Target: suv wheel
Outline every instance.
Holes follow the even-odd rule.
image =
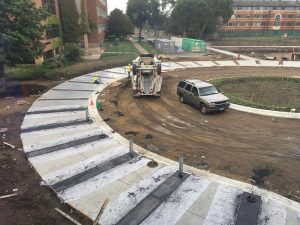
[[[179,98],[181,103],[185,104],[183,103],[185,103],[184,96],[182,94]]]
[[[200,106],[200,110],[202,114],[207,114],[207,106],[205,104],[201,104]]]

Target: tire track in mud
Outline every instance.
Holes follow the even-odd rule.
[[[164,75],[162,94],[160,99],[145,98],[133,99],[130,86],[109,87],[105,90],[108,94],[104,96],[108,101],[114,99],[118,101],[116,106],[106,105],[107,110],[102,113],[103,118],[112,116],[114,111],[124,112],[125,116],[114,119],[108,123],[112,128],[127,138],[126,131],[138,131],[139,133],[134,139],[135,143],[145,147],[151,143],[159,149],[157,153],[175,160],[182,152],[187,156],[185,162],[190,165],[195,166],[195,162],[206,163],[210,165],[210,169],[216,173],[241,180],[248,181],[254,170],[262,168],[269,168],[272,172],[269,177],[265,178],[263,187],[272,190],[278,190],[283,194],[291,190],[300,191],[300,177],[297,176],[300,172],[299,157],[296,150],[300,148],[300,121],[284,119],[280,119],[275,123],[272,118],[249,114],[231,110],[227,112],[210,115],[202,115],[198,110],[187,105],[182,105],[178,100],[176,94],[176,87],[179,80],[189,78],[208,79],[233,76],[250,75],[295,76],[297,70],[284,68],[236,68],[232,69],[226,68],[220,68],[206,69],[169,72]],[[168,134],[157,128],[162,127],[173,133]],[[154,137],[150,139],[144,138],[149,134]]]

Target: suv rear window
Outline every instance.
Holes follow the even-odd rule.
[[[187,84],[185,82],[181,81],[180,82],[178,85],[178,87],[183,88],[185,88],[183,87]]]
[[[188,84],[187,86],[186,84],[185,90],[190,91],[192,86],[193,85]]]

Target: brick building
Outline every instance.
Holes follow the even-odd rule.
[[[41,64],[44,60],[46,58],[50,58],[54,56],[60,51],[60,47],[62,43],[60,35],[59,24],[59,11],[58,0],[34,0],[36,7],[45,7],[50,14],[51,14],[49,17],[47,21],[43,21],[42,23],[50,23],[48,28],[45,33],[44,39],[40,41],[45,44],[45,48],[43,52],[43,57],[38,58],[35,60],[37,64]]]
[[[82,15],[85,14],[95,27],[92,27],[89,32],[84,35],[81,42],[81,46],[85,53],[86,57],[90,56],[94,56],[96,59],[101,53],[101,47],[104,41],[105,35],[106,26],[107,18],[107,0],[75,0],[78,12],[82,19]]]
[[[279,35],[300,36],[300,1],[296,0],[234,0],[233,7],[234,13],[229,21],[224,25],[220,29],[221,36],[268,36]]]

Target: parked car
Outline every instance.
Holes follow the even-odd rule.
[[[218,92],[218,90],[213,85],[203,81],[197,80],[183,80],[179,82],[177,89],[177,94],[181,103],[185,103],[193,106],[200,109],[201,113],[206,114],[210,112],[217,111],[224,111],[229,108],[230,104],[229,98]]]

